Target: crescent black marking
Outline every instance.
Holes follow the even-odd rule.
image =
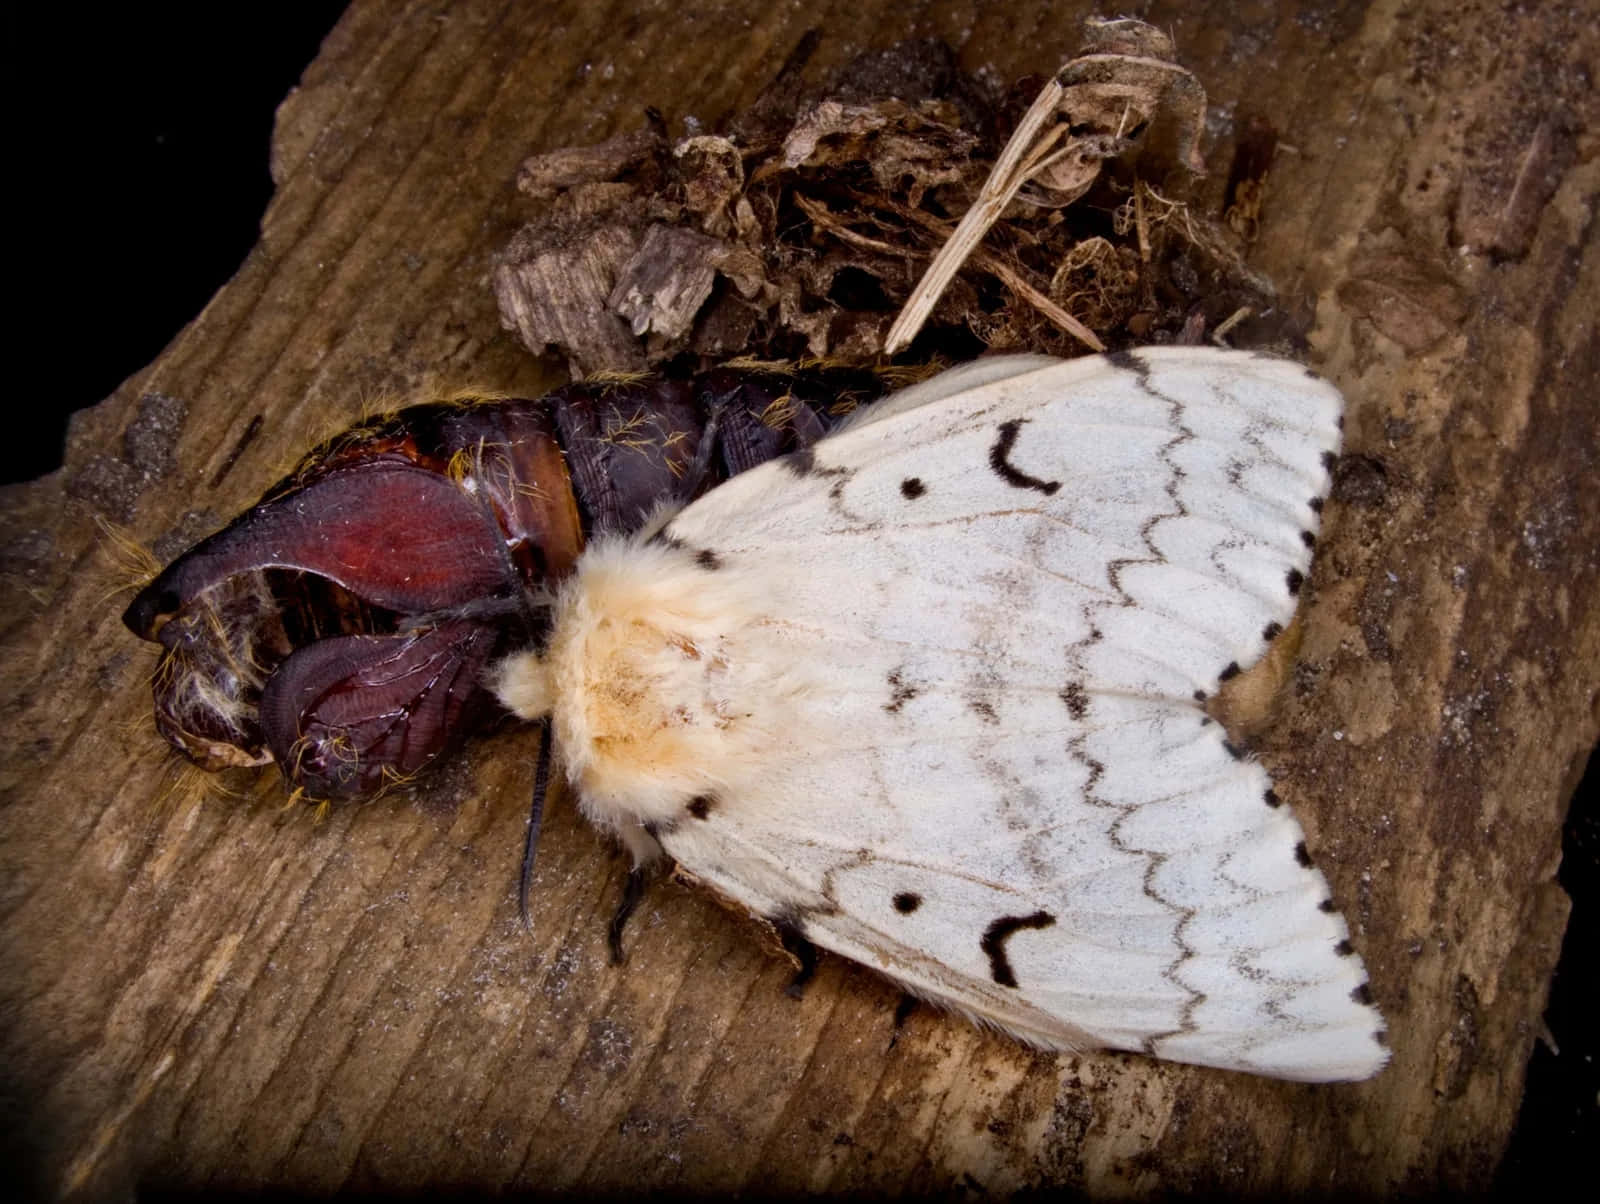
[[[1009,463],[1008,458],[1016,443],[1024,419],[1013,419],[1000,424],[999,436],[989,452],[989,463],[992,470],[1009,485],[1016,488],[1033,490],[1048,496],[1054,495],[1061,486],[1061,481],[1045,481],[1027,474]]]
[[[980,942],[980,947],[989,960],[992,980],[998,984],[1010,988],[1016,988],[1018,984],[1006,953],[1005,942],[1016,932],[1023,929],[1040,929],[1053,926],[1057,920],[1049,913],[1042,910],[1027,916],[1010,916],[1000,917],[990,924]]]

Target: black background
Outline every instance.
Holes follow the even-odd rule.
[[[29,416],[0,446],[0,480],[26,480],[58,468],[68,414],[96,403],[152,360],[235,272],[252,245],[272,188],[267,166],[274,110],[312,59],[345,5],[324,0],[253,8],[185,4],[73,9],[39,16],[12,47],[21,69],[14,76],[22,155],[10,188],[23,213],[15,254],[24,266],[15,296],[24,314],[14,350],[24,367],[21,393],[11,401]],[[1597,758],[1593,758],[1567,823],[1562,880],[1575,905],[1546,1021],[1561,1054],[1539,1042],[1530,1065],[1526,1101],[1498,1186],[1508,1192],[1546,1183],[1590,1161],[1600,1129],[1597,1098],[1600,1012],[1596,965],[1600,824],[1594,803]]]
[[[18,212],[12,250],[24,270],[12,276],[14,308],[22,311],[10,347],[23,371],[10,437],[0,440],[0,481],[27,480],[59,467],[68,414],[103,400],[128,376],[149,364],[236,271],[254,243],[272,188],[268,165],[273,115],[345,8],[344,2],[296,0],[266,7],[217,4],[57,5],[54,10],[37,9],[18,27],[9,55],[19,149],[7,187]]]

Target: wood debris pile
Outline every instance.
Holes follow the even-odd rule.
[[[889,330],[938,253],[955,273],[933,301],[926,322],[902,323],[910,361],[965,361],[989,349],[1061,353],[1202,338],[1238,314],[1271,308],[1271,285],[1244,267],[1241,234],[1180,200],[1201,168],[1197,145],[1205,94],[1193,76],[1175,63],[1170,40],[1147,24],[1125,20],[1089,23],[1085,49],[1050,80],[1026,79],[1005,90],[961,73],[944,43],[918,40],[857,59],[819,87],[798,78],[814,39],[801,47],[755,106],[711,132],[670,140],[659,122],[600,144],[539,154],[523,163],[517,184],[539,210],[497,258],[494,281],[504,323],[536,354],[558,350],[574,373],[701,368],[730,357],[882,362]],[[959,220],[977,205],[996,220],[986,230],[975,212],[952,245]]]

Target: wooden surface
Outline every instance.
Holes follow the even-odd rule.
[[[95,517],[124,522],[167,555],[250,502],[313,436],[354,416],[364,401],[470,382],[529,392],[558,379],[501,333],[488,282],[489,257],[519,223],[512,178],[523,155],[632,129],[653,104],[675,130],[751,101],[809,26],[823,30],[816,67],[907,35],[942,35],[1005,78],[1051,69],[1077,46],[1077,12],[1038,3],[596,4],[356,2],[282,109],[273,153],[278,192],[247,264],[156,362],[75,423],[64,471],[2,495],[4,705],[1,994],[7,1086],[46,1190],[96,1197],[143,1187],[373,1189],[442,1184],[548,1189],[946,1189],[985,1193],[1055,1183],[1106,1194],[1217,1189],[1483,1187],[1505,1145],[1567,912],[1554,878],[1565,802],[1596,734],[1600,659],[1596,194],[1596,30],[1583,9],[1474,3],[1135,4],[1136,13],[1169,31],[1212,98],[1205,149],[1218,204],[1234,134],[1249,113],[1268,113],[1288,145],[1269,179],[1255,261],[1314,322],[1312,359],[1350,398],[1346,451],[1315,570],[1296,690],[1255,748],[1298,813],[1364,955],[1393,1036],[1394,1064],[1370,1084],[1312,1088],[1114,1055],[1043,1056],[924,1008],[894,1033],[895,991],[859,967],[830,958],[801,1002],[783,995],[789,973],[738,919],[680,887],[655,893],[631,929],[628,965],[608,965],[604,934],[623,864],[564,806],[548,819],[529,935],[516,926],[513,887],[532,767],[527,734],[510,730],[475,744],[457,770],[422,794],[315,817],[269,789],[242,800],[175,790],[147,712],[151,655],[116,620],[127,593]],[[261,434],[216,478],[254,417]]]

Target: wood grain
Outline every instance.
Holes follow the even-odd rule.
[[[1168,30],[1212,98],[1205,149],[1218,208],[1233,137],[1248,113],[1268,114],[1286,147],[1267,181],[1255,264],[1279,283],[1284,304],[1315,315],[1311,360],[1348,394],[1347,448],[1312,585],[1295,691],[1255,748],[1295,807],[1352,925],[1392,1032],[1393,1066],[1362,1086],[1304,1087],[1114,1055],[1042,1056],[927,1009],[894,1030],[895,992],[863,969],[829,958],[802,1001],[783,995],[788,971],[739,919],[685,889],[662,888],[634,923],[626,967],[608,964],[603,925],[620,892],[622,862],[562,806],[550,817],[534,890],[534,932],[517,928],[513,884],[532,765],[527,734],[510,729],[474,744],[455,772],[419,795],[316,816],[265,789],[238,799],[177,789],[148,721],[149,654],[117,622],[125,585],[95,518],[119,518],[168,555],[252,501],[316,434],[350,420],[365,402],[469,383],[535,393],[560,379],[499,330],[488,260],[522,218],[512,179],[523,156],[632,129],[653,104],[674,129],[749,104],[809,26],[824,31],[814,70],[904,36],[941,35],[1006,79],[1051,68],[1073,51],[1085,5],[922,3],[391,4],[357,0],[281,109],[272,158],[278,188],[249,261],[157,360],[74,425],[65,469],[0,497],[4,840],[0,848],[0,1010],[13,1132],[29,1144],[45,1192],[97,1198],[144,1188],[408,1188],[987,1191],[1055,1184],[1095,1192],[1482,1189],[1506,1144],[1568,909],[1554,878],[1566,800],[1600,723],[1600,420],[1600,259],[1595,250],[1597,32],[1579,9],[1470,3],[1144,4],[1138,14]],[[256,417],[261,431],[212,483]]]

